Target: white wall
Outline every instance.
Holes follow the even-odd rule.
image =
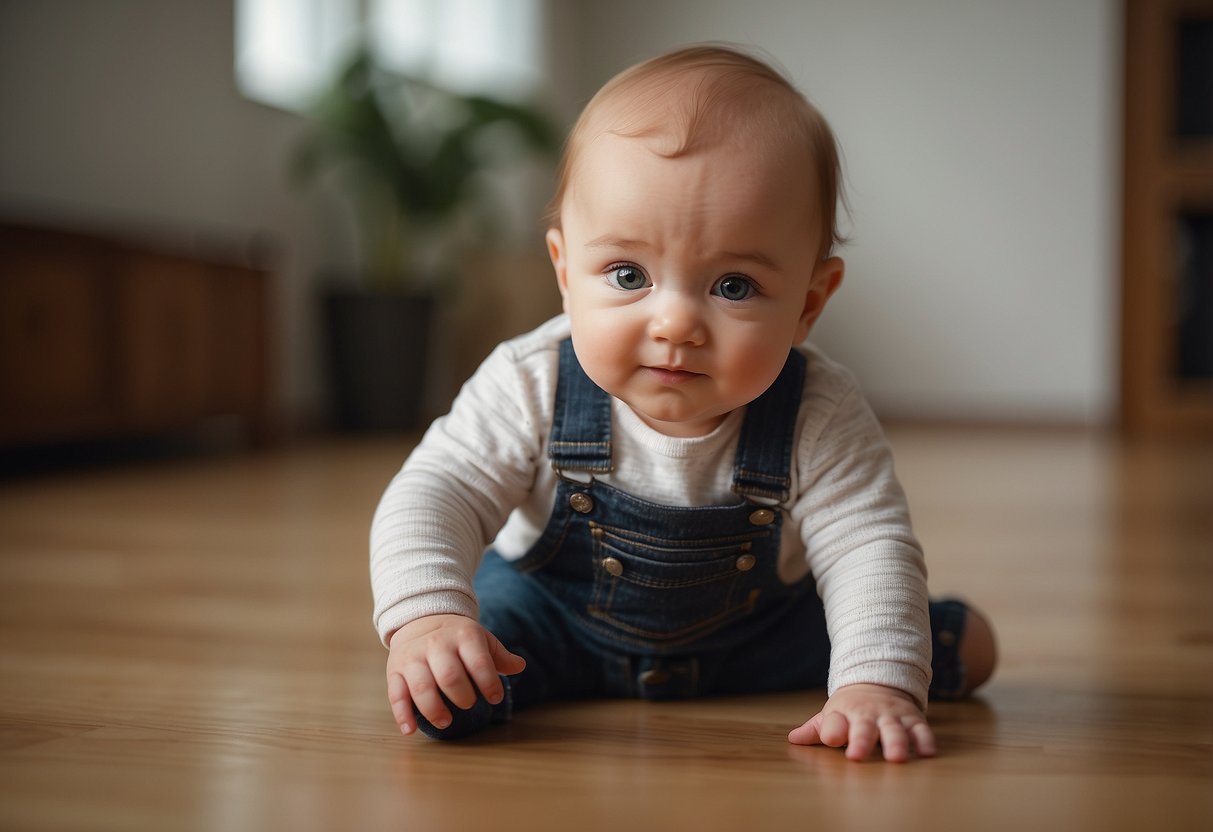
[[[1114,391],[1116,280],[1118,4],[1110,0],[758,0],[745,4],[720,0],[551,0],[550,59],[556,103],[569,114],[611,74],[637,59],[684,42],[722,38],[761,46],[778,59],[832,120],[845,152],[854,218],[848,279],[815,334],[816,340],[856,371],[875,405],[886,414],[960,419],[1102,421],[1111,416]],[[233,83],[232,3],[213,0],[43,0],[0,3],[0,213],[94,227],[159,228],[208,236],[272,235],[282,248],[279,324],[284,401],[292,411],[315,409],[323,390],[311,316],[311,280],[321,265],[349,263],[352,237],[345,212],[319,198],[292,192],[285,181],[283,154],[299,124],[295,118],[242,100]]]
[[[1115,393],[1119,171],[1119,4],[1108,0],[757,0],[746,4],[722,0],[582,0],[577,52],[582,58],[580,81],[587,95],[619,68],[675,45],[702,40],[728,40],[760,47],[779,62],[832,122],[844,151],[853,218],[847,278],[812,338],[855,371],[877,409],[892,416],[1097,423],[1111,419]]]

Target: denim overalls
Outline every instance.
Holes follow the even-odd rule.
[[[584,374],[569,340],[561,343],[559,373],[548,456],[559,477],[552,513],[540,538],[522,558],[509,564],[490,549],[474,580],[482,624],[528,663],[523,673],[505,679],[506,700],[494,707],[481,697],[470,711],[450,707],[455,722],[439,731],[418,715],[421,729],[432,736],[451,738],[470,734],[490,722],[508,720],[514,709],[559,698],[630,697],[661,699],[819,687],[826,683],[830,648],[823,609],[811,575],[789,586],[778,575],[779,552],[806,361],[800,352],[792,350],[778,378],[766,392],[747,406],[736,451],[732,488],[738,499],[728,505],[697,507],[664,506],[644,501],[594,479],[612,469],[611,398]],[[963,623],[963,608],[945,611],[932,604],[932,622],[948,611],[953,644]]]

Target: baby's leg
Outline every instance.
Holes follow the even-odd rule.
[[[987,619],[978,611],[962,602],[954,600],[930,601],[930,617],[933,647],[932,671],[933,675],[928,696],[933,699],[958,699],[970,693],[986,681],[992,675],[996,662],[996,646],[993,631]]]
[[[703,663],[701,693],[715,695],[733,695],[813,688],[826,686],[829,670],[830,644],[823,605],[811,587],[801,595],[797,603],[786,608],[779,617],[772,618],[760,635],[716,657],[706,657]]]

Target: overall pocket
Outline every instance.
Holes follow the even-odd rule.
[[[771,535],[766,528],[741,535],[700,539],[672,539],[640,534],[591,522],[594,586],[587,614],[638,640],[669,645],[690,641],[752,610],[759,596],[762,571],[774,568],[772,564],[760,565],[752,551],[754,541]]]

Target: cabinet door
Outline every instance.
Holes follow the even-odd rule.
[[[122,259],[120,299],[117,316],[123,384],[122,397],[124,413],[130,425],[139,428],[160,428],[181,425],[207,412],[211,396],[210,381],[213,376],[213,332],[207,266],[183,259],[151,254],[131,254]]]
[[[1213,434],[1213,358],[1210,354],[1213,315],[1213,160],[1213,79],[1210,45],[1213,41],[1213,0],[1129,0],[1125,3],[1124,180],[1122,207],[1121,360],[1121,416],[1124,429],[1143,435]]]
[[[212,390],[214,404],[226,411],[243,414],[255,420],[261,419],[266,397],[267,361],[265,337],[267,329],[267,281],[263,273],[244,268],[228,268],[216,266],[211,269],[210,296],[212,306],[211,323],[214,342]]]
[[[109,427],[114,415],[113,354],[110,348],[107,306],[112,301],[104,260],[93,253],[5,244],[0,269],[0,438],[35,440],[94,434]]]

